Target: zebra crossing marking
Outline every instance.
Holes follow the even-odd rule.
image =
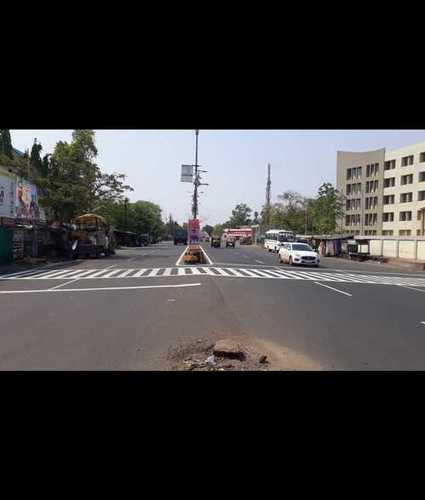
[[[174,267],[151,268],[133,269],[135,268],[113,269],[108,268],[102,269],[78,269],[72,268],[46,271],[36,270],[22,274],[8,274],[0,276],[0,281],[11,280],[30,280],[109,279],[153,278],[191,276],[201,276],[224,277],[237,279],[241,278],[291,280],[344,283],[393,285],[425,287],[425,278],[415,277],[405,277],[337,272],[309,271],[301,270],[244,268],[238,267],[200,266],[182,267],[172,266]]]

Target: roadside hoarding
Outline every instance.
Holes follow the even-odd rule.
[[[0,167],[0,217],[15,217],[15,194],[16,176],[8,171],[6,168]]]
[[[15,206],[16,210],[15,215],[17,219],[36,220],[44,220],[45,216],[44,212],[39,205],[37,187],[25,179],[19,177],[16,181],[16,193]]]
[[[200,223],[199,219],[189,219],[188,226],[188,243],[189,245],[194,244],[198,244],[200,241]]]

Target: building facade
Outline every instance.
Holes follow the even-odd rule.
[[[364,152],[337,152],[337,188],[344,196],[344,215],[341,221],[341,227],[344,232],[360,235],[407,236],[425,236],[425,142],[386,152],[384,148],[379,150]]]

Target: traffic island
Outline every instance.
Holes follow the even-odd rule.
[[[199,245],[189,245],[187,248],[185,253],[183,257],[184,264],[193,265],[203,265],[209,263],[203,250]]]

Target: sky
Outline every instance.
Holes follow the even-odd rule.
[[[226,221],[237,203],[245,203],[254,210],[260,211],[264,203],[267,172],[267,164],[271,163],[272,201],[277,201],[277,195],[287,190],[296,191],[305,196],[314,196],[323,182],[336,183],[336,150],[355,151],[364,151],[383,148],[390,150],[425,141],[425,130],[384,130],[380,131],[354,130],[200,130],[198,162],[206,172],[202,181],[210,184],[200,189],[199,215],[202,223],[212,225]],[[160,204],[165,219],[171,214],[180,224],[190,218],[192,184],[180,182],[181,164],[194,164],[195,136],[194,130],[96,130],[96,144],[99,152],[97,162],[103,171],[125,173],[127,182],[135,189],[127,195],[131,201],[146,200]],[[41,142],[43,149],[42,154],[51,153],[58,140],[71,141],[72,130],[11,130],[13,146],[22,151],[32,146],[34,138]]]

